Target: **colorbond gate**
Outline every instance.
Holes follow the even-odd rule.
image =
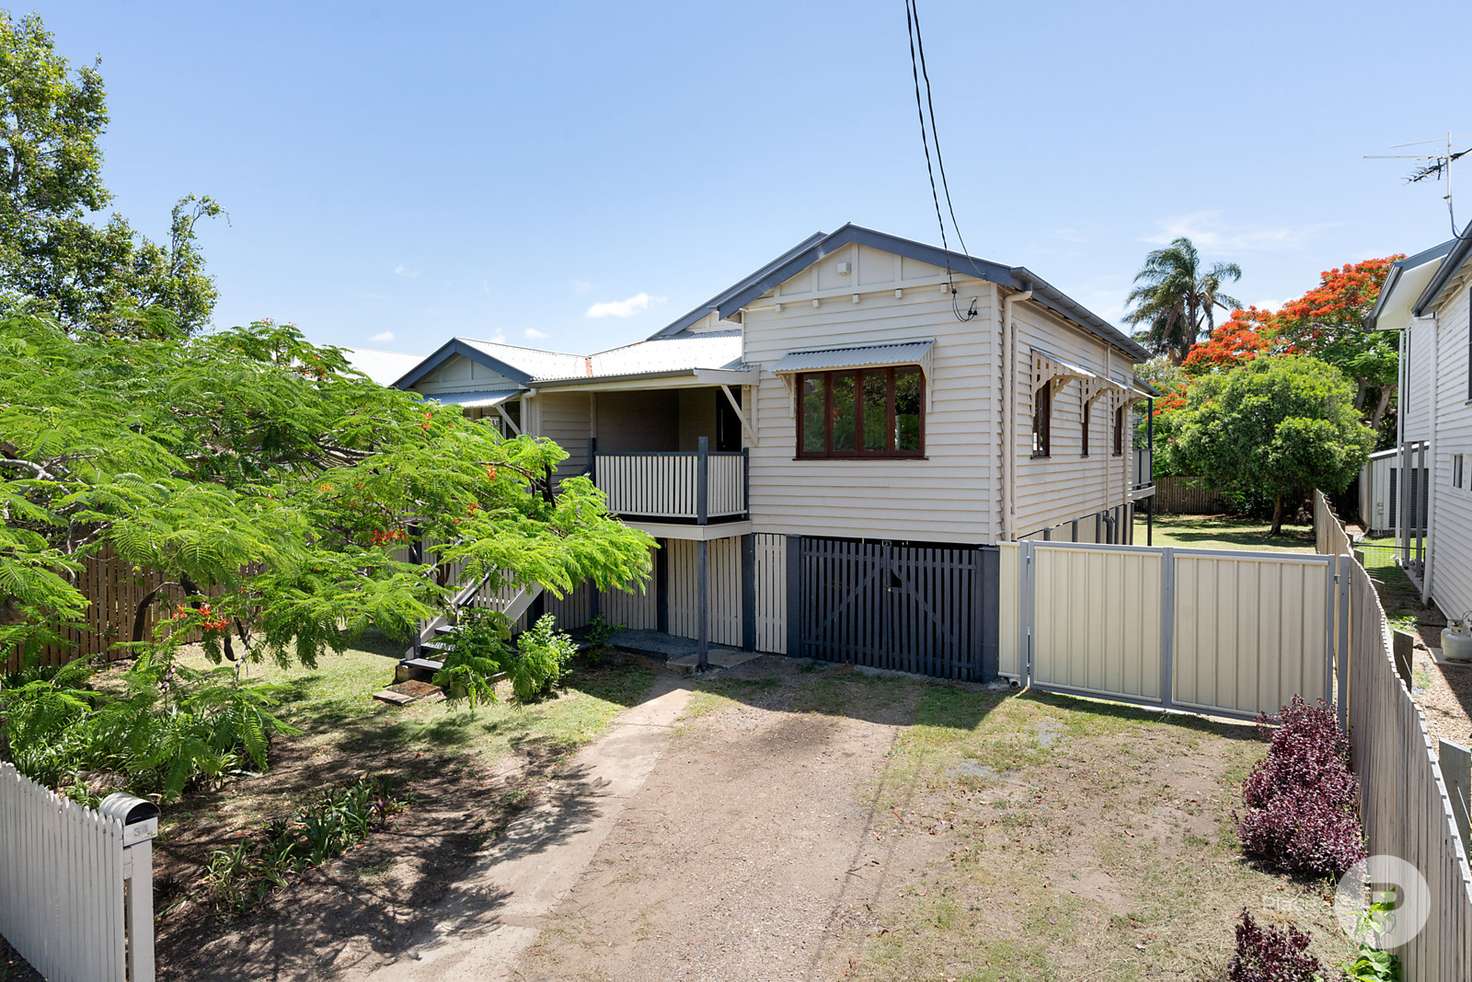
[[[996,600],[997,552],[995,547],[956,547],[898,544],[880,541],[795,537],[788,541],[796,568],[789,568],[789,654],[799,656],[960,680],[982,680],[996,675]]]
[[[1236,552],[1028,541],[1003,547],[1003,624],[1004,654],[1001,669],[1040,689],[1246,718],[1274,714],[1295,695],[1333,702],[1332,663],[1338,638],[1334,623],[1341,604],[1337,559],[1307,554]]]

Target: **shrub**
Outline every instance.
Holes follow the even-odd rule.
[[[1311,937],[1291,926],[1280,929],[1258,925],[1245,908],[1236,929],[1236,948],[1228,966],[1228,978],[1233,982],[1315,982],[1322,978],[1323,966],[1308,950]]]
[[[1312,789],[1296,789],[1275,797],[1264,807],[1250,809],[1239,820],[1239,836],[1248,855],[1262,859],[1278,871],[1314,877],[1337,877],[1364,857],[1360,825],[1356,815]]]
[[[144,657],[121,676],[122,691],[101,691],[91,686],[92,670],[80,659],[52,671],[35,671],[13,676],[0,686],[0,744],[20,771],[35,780],[89,803],[100,790],[124,786],[138,794],[175,798],[192,785],[248,766],[266,768],[270,743],[275,734],[296,732],[273,714],[278,687],[238,681],[231,669],[196,670]]]
[[[504,671],[509,652],[510,624],[501,612],[472,607],[462,613],[455,631],[445,636],[447,646],[442,657],[442,667],[432,680],[452,698],[467,698],[473,709],[479,702],[495,702],[494,681]]]
[[[550,614],[542,616],[531,629],[523,633],[517,640],[516,651],[508,661],[506,667],[517,701],[524,703],[540,698],[552,690],[566,676],[566,667],[578,650],[576,643],[568,634],[555,630],[555,620]]]
[[[1296,697],[1282,712],[1281,725],[1272,735],[1269,750],[1244,783],[1243,797],[1247,813],[1238,817],[1238,832],[1245,852],[1281,872],[1317,877],[1338,876],[1365,856],[1357,810],[1358,784],[1349,768],[1349,746],[1331,709],[1325,705],[1311,705]]]
[[[1357,801],[1358,785],[1349,767],[1350,750],[1347,737],[1339,727],[1333,711],[1326,704],[1311,705],[1297,695],[1282,711],[1280,725],[1272,732],[1268,754],[1247,779],[1243,791],[1244,803],[1251,808],[1265,807],[1280,794],[1303,788],[1313,788],[1333,802],[1348,806]]]

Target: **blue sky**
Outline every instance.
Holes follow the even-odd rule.
[[[230,215],[202,232],[209,266],[219,283],[218,325],[267,316],[296,322],[316,341],[425,354],[452,334],[583,351],[640,339],[807,235],[851,221],[938,244],[917,129],[901,2],[762,2],[731,4],[173,4],[53,3],[39,9],[66,54],[79,62],[100,55],[113,120],[103,147],[114,206],[147,232],[163,234],[172,200],[189,191],[215,195]],[[1472,142],[1464,89],[1472,4],[1240,3],[1230,5],[984,4],[922,0],[921,13],[950,183],[962,229],[973,254],[1031,268],[1105,317],[1116,318],[1143,253],[1176,233],[1191,235],[1208,259],[1236,259],[1246,274],[1236,293],[1249,302],[1276,302],[1305,291],[1330,264],[1433,245],[1450,231],[1437,187],[1404,185],[1409,162],[1361,160],[1390,146],[1454,131]],[[1460,215],[1472,219],[1472,165],[1464,165]]]

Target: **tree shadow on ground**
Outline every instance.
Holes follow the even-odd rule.
[[[474,883],[473,870],[541,852],[585,828],[604,791],[567,759],[575,743],[537,732],[525,717],[495,720],[460,710],[423,725],[408,724],[390,711],[363,713],[337,700],[313,704],[310,732],[275,746],[271,770],[186,799],[168,809],[168,824],[156,847],[159,960],[170,978],[326,978],[393,961],[440,938],[494,931],[506,898],[500,890]],[[308,872],[240,917],[222,916],[211,908],[202,875],[211,851],[235,844],[323,789],[369,776],[384,780],[410,806],[349,854]],[[612,671],[593,669],[574,675],[569,688],[628,706],[641,698]],[[482,730],[496,730],[512,752],[495,761],[462,749]],[[311,688],[310,677],[287,683],[286,704],[302,704]]]

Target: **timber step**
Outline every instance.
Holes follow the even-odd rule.
[[[415,657],[402,659],[398,664],[395,674],[396,682],[419,681],[428,682],[444,667],[442,662],[433,658]]]
[[[374,699],[396,706],[404,706],[419,702],[437,702],[445,699],[445,693],[438,687],[420,680],[405,680],[394,684],[373,695]]]

